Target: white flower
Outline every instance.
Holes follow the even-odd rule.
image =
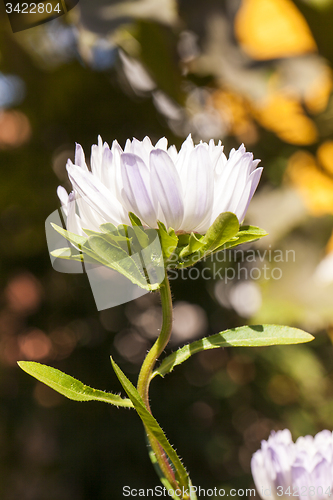
[[[121,224],[129,224],[128,212],[132,212],[140,218],[143,224],[157,229],[157,220],[163,222],[167,228],[171,227],[177,232],[194,232],[204,234],[220,213],[229,211],[236,214],[240,222],[244,219],[248,206],[257,187],[263,168],[256,168],[259,162],[241,145],[238,150],[231,150],[228,160],[223,151],[220,141],[216,146],[213,140],[195,146],[190,135],[184,142],[178,153],[175,146],[168,147],[166,138],[161,138],[154,147],[149,138],[128,140],[123,151],[117,141],[113,141],[111,149],[99,136],[98,145],[92,145],[91,160],[91,171],[88,169],[82,147],[77,144],[74,164],[68,159],[67,170],[73,189],[69,196],[63,187],[58,187],[58,195],[68,216],[67,227],[69,231],[82,235],[84,229],[99,230],[99,226],[107,221],[117,226]]]
[[[276,500],[280,498],[299,497],[305,500],[319,500],[329,498],[333,493],[333,433],[327,430],[323,430],[314,437],[310,436],[300,437],[294,444],[289,430],[285,430],[272,433],[267,441],[262,441],[260,449],[252,456],[251,467],[253,478],[258,492],[262,499],[272,498]]]

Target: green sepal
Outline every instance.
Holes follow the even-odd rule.
[[[188,233],[183,233],[178,235],[178,244],[179,248],[181,248],[187,246],[189,242],[190,236],[190,234]]]
[[[216,348],[225,347],[253,347],[279,345],[288,345],[308,342],[314,339],[312,335],[299,329],[286,326],[274,325],[258,325],[254,326],[244,326],[224,331],[214,335],[198,340],[183,347],[173,353],[163,360],[159,367],[152,374],[151,379],[158,375],[163,377],[172,371],[174,367],[182,363],[195,353]]]
[[[196,234],[192,232],[190,236],[189,241],[186,247],[181,250],[179,254],[180,258],[186,257],[186,256],[196,252],[201,251],[204,245],[204,241],[203,241],[205,237],[202,235]]]
[[[169,259],[170,257],[173,253],[177,246],[178,242],[178,238],[173,229],[171,228],[167,231],[165,226],[162,222],[158,221],[157,222],[159,230],[160,242],[161,242],[162,252],[165,259]]]
[[[160,444],[175,467],[175,473],[176,479],[180,486],[181,487],[189,488],[189,477],[184,467],[177,454],[167,439],[163,431],[154,417],[147,409],[140,395],[137,390],[117,365],[111,356],[111,362],[114,370],[123,388],[132,402],[136,410],[148,432],[150,432]]]
[[[143,225],[141,221],[133,212],[129,212],[128,214],[129,216],[130,222],[131,220],[132,227],[136,226],[140,226],[142,227]]]
[[[22,370],[69,399],[77,401],[101,401],[120,407],[134,408],[130,399],[123,399],[121,396],[94,389],[86,385],[74,378],[54,368],[35,362],[20,361],[18,364]]]
[[[134,213],[130,212],[128,213],[132,226],[128,226],[128,232],[129,236],[133,232],[136,237],[138,241],[138,245],[135,245],[135,246],[139,252],[142,249],[147,247],[150,243],[149,232],[152,232],[149,229],[145,230],[144,229],[141,221]]]

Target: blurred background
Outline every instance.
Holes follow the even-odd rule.
[[[0,7],[0,375],[0,498],[6,500],[101,500],[122,498],[122,487],[147,488],[159,484],[148,458],[142,424],[134,412],[97,403],[70,402],[17,369],[16,360],[33,360],[52,365],[98,389],[118,392],[121,388],[110,366],[110,353],[134,382],[145,354],[157,334],[162,319],[158,295],[151,294],[124,305],[98,313],[86,275],[59,274],[51,268],[45,237],[45,219],[60,205],[55,192],[59,183],[69,189],[65,168],[67,158],[73,158],[75,141],[83,145],[87,156],[99,133],[109,143],[116,138],[123,147],[127,138],[150,136],[153,142],[163,136],[178,147],[190,132],[195,140],[223,139],[226,153],[243,142],[264,167],[263,176],[245,221],[267,229],[269,236],[240,253],[211,262],[211,278],[190,280],[187,274],[171,281],[175,304],[175,323],[169,352],[188,341],[247,323],[272,323],[293,325],[311,332],[317,338],[311,344],[285,347],[216,350],[196,355],[163,380],[154,380],[151,389],[152,410],[189,470],[194,484],[202,487],[251,488],[250,457],[272,430],[290,428],[294,437],[333,428],[333,73],[333,0],[121,0],[82,0],[67,16],[13,35],[2,3]],[[214,279],[215,269],[244,268],[237,280]]]

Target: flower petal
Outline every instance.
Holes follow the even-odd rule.
[[[167,227],[171,227],[176,230],[178,230],[182,222],[184,214],[184,208],[181,184],[180,179],[175,166],[167,152],[159,149],[156,149],[151,152],[150,157],[151,182],[152,192],[154,197],[155,203],[159,203],[164,216]]]
[[[189,159],[190,155],[194,149],[194,146],[192,138],[190,134],[187,138],[182,145],[177,157],[176,168],[180,177],[182,188],[184,198],[186,196],[187,186],[188,171],[190,167]]]
[[[116,225],[120,224],[121,220],[120,216],[121,212],[121,207],[119,201],[113,197],[111,197],[108,189],[90,172],[85,172],[80,168],[74,165],[70,162],[68,162],[67,167],[68,175],[74,189],[88,204],[94,210],[108,221]]]
[[[164,137],[160,139],[159,139],[155,145],[155,149],[163,149],[161,150],[167,151],[168,142],[166,138]]]
[[[82,147],[80,144],[76,143],[75,154],[75,165],[79,166],[80,167],[85,171],[89,171],[88,170],[85,159],[85,155]]]
[[[149,169],[140,157],[130,153],[125,153],[121,155],[121,160],[123,187],[124,191],[122,194],[128,210],[134,213],[143,221],[148,225],[152,227],[156,227],[156,212],[151,194]]]
[[[68,215],[67,220],[67,230],[72,233],[82,236],[84,235],[81,224],[81,220],[80,219],[76,213],[76,196],[74,192],[70,192],[68,199],[67,210]]]
[[[244,146],[242,145],[237,151],[233,150],[231,152],[228,160],[215,184],[215,193],[214,200],[213,217],[216,218],[220,213],[228,211],[235,211],[237,204],[241,197],[246,185],[248,177],[251,171],[253,161],[253,157],[251,153],[246,153]]]
[[[193,231],[202,223],[204,219],[209,219],[211,215],[213,205],[214,185],[214,172],[210,160],[207,148],[202,144],[197,146],[192,152],[189,158],[190,169],[188,169],[186,182],[187,188],[185,199],[185,211],[184,218],[181,229],[187,232]]]
[[[249,206],[251,200],[256,190],[260,180],[263,169],[261,166],[251,173],[250,177],[242,195],[235,212],[241,224],[244,219]]]
[[[58,186],[57,190],[57,194],[60,201],[61,201],[63,211],[67,217],[67,210],[68,198],[69,196],[66,190],[66,189],[61,186]]]

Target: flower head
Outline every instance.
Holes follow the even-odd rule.
[[[310,436],[300,437],[294,444],[289,429],[272,433],[267,441],[262,441],[260,450],[253,454],[251,464],[252,474],[258,492],[262,499],[271,498],[276,499],[294,496],[310,500],[319,500],[329,498],[333,493],[333,433],[327,430],[318,433],[315,437]]]
[[[67,229],[73,233],[82,235],[84,229],[98,231],[102,224],[110,222],[116,226],[123,224],[131,224],[127,213],[132,212],[148,227],[157,228],[159,220],[168,228],[172,228],[179,233],[194,233],[205,234],[216,218],[223,212],[233,212],[241,223],[244,218],[248,207],[260,179],[262,168],[256,168],[260,160],[253,160],[253,154],[246,151],[244,145],[230,152],[228,159],[223,152],[223,147],[220,142],[216,146],[213,140],[195,146],[190,135],[184,142],[179,152],[174,145],[169,147],[164,137],[153,146],[148,136],[141,141],[135,139],[126,141],[124,151],[115,140],[111,147],[99,137],[98,144],[92,146],[90,166],[92,170],[88,169],[82,147],[77,144],[74,164],[68,159],[67,172],[74,191],[69,196],[63,187],[58,187],[58,195],[68,216]]]

